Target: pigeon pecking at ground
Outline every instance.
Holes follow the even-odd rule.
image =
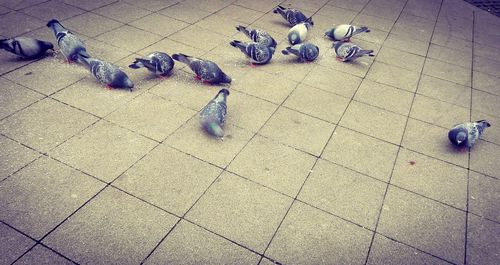
[[[161,52],[153,52],[148,54],[141,58],[136,58],[134,62],[128,66],[133,69],[137,69],[143,67],[147,68],[151,72],[158,76],[164,77],[169,75],[172,70],[174,66],[174,61],[168,54]]]
[[[78,56],[89,58],[91,56],[87,53],[85,44],[75,35],[70,31],[63,27],[58,20],[52,19],[47,23],[47,27],[51,27],[54,32],[59,47],[61,51],[68,61],[69,62],[74,62],[78,60]]]
[[[129,89],[131,92],[134,85],[125,73],[116,66],[108,62],[93,58],[87,58],[82,56],[78,56],[78,61],[88,67],[90,71],[94,76],[97,80],[106,85],[110,88],[118,88]]]
[[[240,26],[235,27],[238,31],[243,33],[247,36],[253,41],[261,44],[266,46],[276,48],[277,44],[273,37],[268,33],[262,30],[249,28],[249,27]]]
[[[224,136],[224,131],[223,129],[225,121],[225,117],[227,112],[227,107],[226,102],[229,91],[226,89],[221,89],[218,93],[201,111],[199,117],[200,123],[205,131],[214,136],[221,138]]]
[[[31,38],[23,37],[17,37],[13,38],[5,39],[0,39],[0,49],[3,49],[20,56],[24,58],[33,59],[38,58],[44,55],[46,51],[53,48],[53,44],[49,42]]]
[[[489,122],[485,120],[481,120],[474,122],[467,122],[460,124],[454,126],[448,133],[448,137],[452,144],[462,147],[463,146],[472,147],[479,138],[483,133],[486,128],[492,126]]]
[[[364,32],[370,32],[370,30],[366,27],[362,26],[362,27],[353,26],[353,25],[342,24],[334,27],[325,32],[325,36],[327,36],[334,41],[349,41],[351,37],[357,34]]]
[[[305,40],[307,36],[308,30],[312,28],[313,24],[312,22],[312,18],[308,18],[308,19],[300,23],[299,23],[291,28],[288,33],[288,40],[291,45],[299,44]]]
[[[319,53],[319,47],[311,43],[300,43],[302,44],[298,44],[288,47],[284,50],[282,50],[282,53],[286,55],[292,54],[297,56],[297,57],[303,61],[312,61],[316,59],[318,57]]]
[[[308,19],[307,18],[301,11],[291,8],[286,8],[280,5],[278,5],[273,11],[273,13],[278,14],[280,14],[291,26],[295,26],[295,25],[304,21]]]
[[[374,56],[373,54],[373,50],[364,50],[360,47],[355,44],[347,42],[338,42],[333,45],[333,46],[338,59],[344,62],[356,60],[354,59],[364,56]]]
[[[250,59],[251,63],[261,65],[268,63],[272,58],[276,48],[266,46],[255,42],[243,42],[234,40],[230,42],[231,46],[238,48]]]
[[[179,61],[188,65],[192,71],[196,74],[196,78],[200,79],[204,82],[211,83],[209,84],[231,83],[232,79],[219,68],[217,64],[211,61],[193,57],[180,53],[178,54],[173,54],[172,57],[175,60]]]

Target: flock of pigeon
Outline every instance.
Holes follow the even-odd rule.
[[[86,66],[97,80],[110,88],[122,88],[132,90],[134,84],[120,68],[108,62],[99,59],[93,58],[87,53],[85,45],[77,36],[67,29],[57,19],[53,19],[46,24],[54,32],[60,51],[66,58],[68,62],[77,62]],[[186,55],[181,53],[170,55],[162,52],[152,52],[142,58],[138,58],[128,67],[135,69],[144,67],[159,77],[168,76],[174,67],[174,60],[187,64],[196,75],[196,78],[206,83],[213,84],[231,83],[232,79],[219,68],[217,64],[211,61]],[[311,17],[306,17],[301,11],[291,8],[286,8],[278,5],[272,12],[280,15],[292,26],[288,33],[288,40],[291,45],[281,52],[285,55],[293,54],[303,61],[313,61],[319,56],[319,47],[305,41],[308,31],[315,25]],[[262,65],[270,62],[275,51],[277,44],[270,34],[262,30],[239,26],[235,28],[250,38],[252,42],[244,42],[236,40],[231,41],[230,45],[242,51],[252,64]],[[344,24],[336,26],[325,32],[325,36],[333,40],[333,47],[339,61],[347,62],[363,56],[374,56],[373,50],[365,50],[350,42],[350,38],[357,34],[371,31],[366,27],[358,27],[351,25]],[[224,88],[202,109],[199,116],[201,125],[205,131],[214,136],[220,138],[224,136],[224,126],[227,109],[226,101],[230,91]],[[52,43],[45,41],[24,37],[13,38],[0,40],[0,48],[25,58],[34,59],[41,57],[50,49],[54,48]],[[455,145],[460,147],[465,146],[470,148],[475,143],[490,124],[484,120],[473,122],[467,122],[454,126],[448,133],[449,140]]]

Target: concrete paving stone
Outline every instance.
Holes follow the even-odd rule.
[[[128,23],[136,20],[151,14],[151,12],[141,8],[127,3],[123,1],[119,1],[109,5],[96,9],[91,12],[93,12],[112,19],[119,21],[123,23]]]
[[[217,12],[222,9],[229,5],[232,1],[224,0],[186,0],[182,2],[192,7],[199,8],[197,9],[205,10],[212,13]]]
[[[470,172],[469,211],[473,213],[487,218],[494,221],[499,222],[500,218],[500,214],[498,210],[500,207],[500,179],[493,178],[474,172]]]
[[[221,34],[211,31],[205,29],[195,25],[193,25],[186,28],[179,32],[173,34],[169,36],[170,39],[205,51],[209,51],[217,46],[222,43],[229,43],[229,38]]]
[[[398,26],[408,27],[416,29],[417,31],[421,31],[422,30],[426,32],[432,33],[432,31],[434,27],[435,21],[425,18],[418,16],[416,16],[403,12],[399,17],[395,24],[395,28]],[[394,32],[394,30],[390,32]]]
[[[194,24],[196,26],[205,29],[203,30],[214,32],[232,39],[232,36],[236,34],[235,25],[242,23],[230,18],[222,16],[217,13],[210,16],[201,20]],[[229,45],[229,41],[224,44]],[[250,41],[249,39],[243,40],[244,41]],[[238,49],[232,48],[236,51]],[[221,45],[223,44],[225,43],[221,43]]]
[[[43,157],[14,174],[14,175],[1,183],[0,190],[0,196],[2,203],[0,207],[0,218],[34,238],[39,239],[49,232],[104,187],[104,184],[84,174],[50,158]]]
[[[394,6],[393,4],[389,9],[388,6],[380,5],[380,3],[374,2],[369,2],[364,8],[361,12],[361,14],[371,15],[372,16],[376,16],[394,21],[396,21],[400,13],[403,8],[403,5],[399,4],[395,4],[398,2],[394,2]]]
[[[42,0],[23,1],[21,1],[21,2],[13,0],[4,0],[3,2],[2,0],[2,5],[9,8],[13,10],[19,10],[27,7],[31,5],[36,5],[44,1]]]
[[[35,151],[24,146],[10,139],[0,135],[0,182],[6,178],[13,173],[17,171],[40,156],[40,154]]]
[[[302,82],[308,73],[313,70],[315,63],[300,62],[297,57],[291,55],[285,56],[279,53],[289,45],[287,44],[281,44],[277,49],[276,53],[276,57],[273,57],[272,61],[268,64],[256,67],[257,69],[274,75],[278,75],[290,80],[297,82]],[[245,58],[246,62],[249,60]],[[240,58],[244,58],[242,53],[242,57]]]
[[[370,254],[366,264],[390,265],[405,264],[424,264],[449,265],[450,263],[406,245],[388,238],[384,236],[377,234],[374,239]]]
[[[338,126],[335,132],[324,151],[322,158],[347,167],[354,170],[386,182],[388,181],[391,173],[398,149],[397,146],[382,141]]]
[[[407,118],[405,116],[397,114],[375,107],[355,101],[349,105],[344,116],[339,124],[344,127],[349,128],[362,133],[396,144],[400,144],[404,131]]]
[[[471,91],[470,87],[463,86],[458,84],[441,79],[426,75],[421,75],[421,78],[418,87],[417,93],[428,97],[436,99],[466,108],[470,108]]]
[[[427,75],[433,76],[439,78],[459,84],[465,86],[471,86],[471,73],[470,69],[439,61],[431,58],[427,58],[422,72]]]
[[[221,176],[209,189],[205,194],[187,214],[187,219],[231,240],[260,253],[262,253],[268,244],[291,203],[292,199],[279,194],[269,189],[241,178],[225,171]]]
[[[467,148],[458,148],[452,145],[447,137],[449,129],[439,127],[409,118],[405,134],[403,138],[402,145],[405,148],[425,154],[451,163],[466,168],[468,163],[468,155]]]
[[[429,44],[429,42],[411,39],[409,39],[404,36],[399,35],[395,34],[389,34],[385,40],[384,45],[389,47],[394,48],[411,53],[423,56],[426,56]]]
[[[429,48],[428,57],[434,59],[445,62],[463,67],[470,69],[472,65],[472,52],[461,51],[437,45],[431,43]]]
[[[278,105],[269,102],[234,90],[231,93],[227,103],[227,108],[230,110],[226,117],[228,124],[232,124],[242,128],[256,133],[265,123],[277,109]]]
[[[349,99],[335,94],[331,93],[300,83],[283,105],[287,107],[310,115],[333,123],[338,123],[342,115],[345,111],[350,101]]]
[[[442,258],[450,262],[457,263],[462,263],[464,254],[465,236],[465,212],[460,211],[409,192],[400,189],[395,187],[390,187],[383,207],[377,229],[379,233]]]
[[[160,245],[147,260],[145,264],[197,264],[201,263],[206,264],[257,264],[260,258],[258,255],[232,243],[221,237],[204,229],[185,221],[181,221],[166,239]]]
[[[270,11],[276,6],[282,2],[283,1],[277,0],[238,0],[233,3],[236,5],[242,6],[250,9],[266,13],[266,12]]]
[[[70,18],[62,22],[64,26],[73,31],[90,37],[95,37],[103,33],[110,31],[119,27],[123,25],[123,24],[119,22],[91,12],[89,12]]]
[[[420,74],[419,72],[415,72],[395,66],[378,62],[374,62],[371,67],[367,74],[366,78],[374,81],[392,86],[412,92],[416,91]]]
[[[282,262],[276,261],[277,260],[272,261],[269,259],[264,257],[259,264],[260,265],[270,265],[283,264]]]
[[[391,111],[403,115],[408,115],[411,105],[413,98],[413,94],[407,91],[400,89],[395,88],[384,84],[379,83],[366,79],[364,79],[358,90],[355,95],[354,100]]]
[[[422,1],[415,0],[411,1],[408,1],[406,5],[403,9],[402,13],[420,17],[425,18],[431,21],[436,21],[439,13],[439,10],[441,3],[440,1]]]
[[[50,156],[64,162],[96,177],[106,182],[111,182],[122,173],[153,148],[156,144],[155,142],[112,124],[106,121],[101,120],[50,152]]]
[[[299,9],[297,10],[302,10],[306,15],[308,17],[314,15],[311,13],[315,12],[323,6],[329,1],[327,0],[314,0],[310,1],[290,0],[285,0],[281,5],[285,7]]]
[[[488,93],[477,90],[473,89],[475,90],[472,90],[472,108],[473,110],[477,110],[484,113],[489,114],[496,117],[500,117],[500,110],[498,107],[498,103],[500,99],[500,96],[493,95]]]
[[[370,0],[356,0],[350,1],[336,0],[332,0],[328,2],[328,5],[331,5],[339,7],[346,9],[349,9],[355,11],[361,11],[364,7],[369,1]]]
[[[491,46],[478,43],[474,43],[474,52],[475,56],[478,56],[498,61],[500,61],[500,48],[498,47],[493,47]]]
[[[5,223],[0,223],[0,250],[2,254],[0,257],[0,262],[3,264],[10,264],[13,262],[32,246],[37,242],[32,240],[11,228],[4,224]]]
[[[398,20],[391,30],[391,34],[394,34],[402,36],[407,39],[412,40],[417,40],[427,42],[429,42],[431,39],[433,31],[432,27],[431,29],[419,27],[409,26],[406,24],[398,24],[399,20]]]
[[[335,127],[335,125],[323,121],[286,108],[280,108],[271,118],[260,131],[259,134],[269,137],[275,140],[316,156],[320,155],[329,138]]]
[[[475,32],[474,38],[474,42],[476,42],[482,44],[488,45],[495,48],[499,49],[500,48],[499,39],[500,41],[500,36],[496,35],[494,35],[482,32]]]
[[[119,28],[114,29],[104,34],[98,36],[96,39],[116,46],[123,49],[134,52],[141,50],[150,45],[162,39],[161,35],[158,35],[141,30],[127,25],[125,25]]]
[[[348,23],[352,21],[356,16],[358,12],[347,9],[342,8],[331,5],[326,5],[323,7],[316,13],[314,18],[318,15],[335,17],[337,19],[341,21],[344,21]],[[322,33],[323,33],[327,30],[320,29],[316,29]],[[324,25],[328,27],[332,27],[335,25]],[[319,25],[323,25],[321,24],[316,24]]]
[[[278,143],[270,139],[260,136],[255,136],[250,142],[235,159],[229,166],[228,170],[246,178],[283,193],[291,197],[295,197],[312,167],[315,161],[315,157],[292,148]],[[256,156],[257,153],[261,155]]]
[[[376,29],[383,31],[388,32],[389,32],[393,26],[394,25],[394,21],[379,17],[362,14],[358,14],[352,23],[355,25],[364,26],[369,26],[369,30]],[[367,1],[365,0],[359,0],[362,1]]]
[[[166,16],[155,13],[148,15],[139,19],[129,23],[131,25],[140,29],[154,33],[165,37],[170,35],[181,30],[189,25],[189,24]]]
[[[114,182],[115,186],[151,203],[161,208],[180,216],[184,215],[193,204],[202,194],[222,170],[188,155],[171,148],[164,144],[161,144],[145,157],[131,168],[124,173],[121,177]]]
[[[372,28],[370,28],[370,32],[366,34],[364,33],[356,35],[351,39],[356,40],[362,40],[379,45],[385,44],[385,42],[389,35],[389,33],[385,31]],[[370,47],[370,49],[374,49],[372,48],[373,46],[371,45],[366,47],[366,48]]]
[[[108,44],[104,42],[93,39],[89,39],[85,41],[88,53],[93,57],[113,63],[115,63],[121,59],[125,58],[131,54],[131,52],[118,48],[117,46]]]
[[[186,3],[178,3],[160,11],[160,14],[179,20],[192,24],[210,15],[212,13],[205,10],[196,8],[191,6]]]
[[[356,264],[364,263],[372,235],[372,232],[306,205],[300,202],[296,202],[292,207],[266,252],[266,256],[282,261],[286,264],[345,264],[349,263]]]
[[[93,10],[98,8],[112,3],[117,2],[117,0],[101,0],[89,1],[69,0],[64,0],[64,2],[69,4],[83,9],[88,11]]]
[[[197,113],[190,109],[185,108],[173,102],[168,101],[150,93],[145,93],[131,100],[125,107],[121,108],[107,116],[105,119],[158,141],[162,141],[193,116]]]
[[[47,248],[40,245],[37,245],[31,250],[23,256],[17,261],[14,263],[17,265],[21,265],[23,264],[28,265],[32,264],[49,265],[69,265],[74,263],[59,255],[52,251]]]
[[[0,75],[2,75],[8,72],[29,64],[31,61],[22,58],[16,55],[6,51],[2,49],[1,51],[0,49]],[[0,34],[0,35],[3,39],[7,37]]]
[[[5,79],[0,78],[0,93],[2,96],[0,99],[0,120],[30,105],[35,102],[40,100],[44,97],[43,95],[33,91],[25,88],[15,83]]]
[[[474,71],[476,71],[484,73],[495,76],[496,78],[500,78],[500,72],[499,74],[500,65],[500,61],[490,59],[485,57],[475,56],[474,59]]]
[[[410,117],[434,124],[435,125],[447,128],[451,128],[453,125],[461,123],[469,120],[470,110],[466,108],[441,101],[424,96],[416,95],[413,103],[411,112]]]
[[[140,263],[176,223],[179,218],[160,210],[118,190],[110,187],[105,190],[66,221],[47,237],[42,242],[78,263],[82,264],[136,264]]]
[[[369,229],[374,229],[377,221],[379,211],[382,204],[383,198],[387,184],[363,175],[343,167],[324,160],[319,160],[313,169],[311,174],[300,193],[298,199],[309,204],[346,219]]]
[[[151,11],[158,11],[176,4],[180,1],[176,0],[144,0],[139,2],[134,0],[123,0],[128,3],[142,8]]]
[[[62,143],[97,120],[97,118],[81,111],[61,103],[49,98],[46,98],[15,114],[1,121],[0,122],[0,132],[9,137],[25,144],[41,152],[46,152]]]
[[[250,24],[257,20],[259,18],[264,15],[264,13],[259,11],[254,10],[237,5],[233,4],[232,4],[217,12],[218,15],[232,19],[244,24]]]
[[[352,20],[356,13],[350,10],[328,5],[324,7],[330,11],[321,12],[321,14],[315,14],[313,17],[314,25],[312,29],[308,31],[306,41],[318,44],[315,39],[321,39],[329,42],[328,49],[331,49],[332,45],[332,41],[324,34],[327,30],[332,28],[336,25],[340,24],[344,24],[348,21]],[[285,41],[288,46],[287,31],[283,31],[280,35],[286,37]],[[350,14],[343,15],[342,16],[341,11],[345,11]],[[323,51],[326,51],[326,49],[321,49],[323,47],[320,47],[320,55],[321,55]],[[331,11],[332,15],[328,15]],[[350,18],[347,20],[343,18]],[[354,15],[351,14],[354,13]]]
[[[409,53],[385,46],[383,46],[377,54],[375,61],[400,67],[409,70],[416,72],[420,72],[423,68],[425,57]]]
[[[205,51],[193,47],[167,38],[165,38],[147,47],[139,52],[139,54],[144,55],[154,51],[159,51],[167,53],[171,56],[175,53],[181,53],[192,56],[199,57],[203,55]],[[175,65],[173,71],[175,72],[179,69],[184,68],[185,64],[175,61]]]
[[[233,47],[227,42],[223,42],[218,46],[204,55],[202,56],[205,58],[210,58],[210,60],[214,62],[227,74],[232,78],[231,86],[235,86],[243,77],[246,73],[253,70],[255,71],[257,67],[252,67],[249,60],[240,50]],[[232,39],[241,39],[246,40],[243,38],[238,38],[233,35]],[[185,69],[190,69],[186,67]]]
[[[17,11],[13,11],[1,16],[0,17],[0,34],[11,37],[14,37],[38,28],[45,26],[45,22],[36,18],[27,15]]]
[[[475,144],[471,150],[470,159],[470,169],[474,170],[490,176],[500,178],[500,165],[493,159],[488,159],[491,158],[498,157],[500,154],[500,146],[496,144],[485,142],[487,141],[483,141]]]
[[[467,170],[442,161],[437,160],[403,148],[400,150],[391,180],[391,184],[414,192],[435,200],[451,205],[460,209],[466,210],[467,192]]]
[[[250,25],[252,26],[250,27],[264,29],[267,31],[277,32],[282,34],[282,36],[286,36],[287,33],[290,28],[290,26],[288,22],[280,15],[272,12],[268,12]]]
[[[439,20],[439,19],[433,31],[437,34],[446,34],[449,36],[470,41],[472,41],[472,33],[473,28],[472,25],[472,21],[467,19],[455,18],[449,18],[445,20]]]
[[[497,117],[486,114],[479,111],[473,110],[472,111],[472,115],[471,120],[474,121],[482,120],[486,119],[491,124],[496,127],[500,122],[500,117]],[[500,145],[500,130],[498,130],[492,129],[495,127],[487,129],[483,134],[482,134],[480,139],[483,139]]]
[[[47,2],[25,8],[21,12],[40,19],[43,21],[48,21],[54,18],[61,20],[72,17],[84,13],[84,10],[64,3],[58,0],[52,0]]]
[[[164,141],[171,146],[186,153],[220,167],[226,167],[240,151],[246,143],[250,140],[254,133],[229,124],[229,120],[227,120],[224,129],[225,134],[223,140],[215,138],[204,131],[199,122],[199,118],[196,116],[185,124],[172,135]]]
[[[353,96],[358,88],[362,80],[361,78],[325,67],[321,66],[316,66],[304,79],[303,83],[323,90],[341,95],[349,98]]]
[[[443,33],[439,33],[435,32],[431,40],[431,43],[434,44],[444,47],[456,50],[459,50],[466,53],[467,54],[471,54],[472,52],[472,43],[471,41],[458,38],[448,35],[450,34]]]
[[[500,224],[493,222],[487,220],[473,215],[469,215],[467,241],[467,264],[476,264],[493,265],[498,263],[500,246],[500,242],[498,236],[494,236],[500,234]]]

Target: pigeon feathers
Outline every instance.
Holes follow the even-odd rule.
[[[357,58],[364,56],[374,56],[373,51],[374,50],[363,50],[362,48],[355,44],[347,42],[338,42],[334,44],[334,49],[338,59],[344,62],[352,61],[356,59]]]
[[[467,122],[460,124],[454,126],[448,133],[448,137],[452,144],[460,147],[464,146],[471,147],[478,141],[479,137],[483,134],[485,129],[491,126],[489,122],[485,120],[480,120],[475,122]]]
[[[216,137],[221,138],[224,136],[224,128],[225,118],[227,111],[227,106],[226,102],[227,100],[227,96],[231,93],[226,89],[221,89],[218,93],[201,111],[199,115],[199,120],[202,127],[207,133]]]
[[[187,64],[190,68],[196,75],[199,78],[203,81],[212,84],[231,83],[232,79],[219,68],[217,64],[211,61],[198,58],[179,53],[180,54],[173,54],[172,57],[173,59],[183,63]]]
[[[268,33],[262,30],[245,27],[240,25],[236,27],[237,31],[244,33],[247,36],[253,41],[266,46],[276,48],[277,44],[273,37]]]
[[[238,48],[249,58],[252,63],[262,65],[267,63],[271,60],[275,50],[273,47],[269,47],[256,42],[243,42],[235,40],[230,42],[231,46]]]
[[[129,89],[131,92],[134,85],[127,75],[121,70],[116,66],[108,62],[101,60],[93,58],[87,58],[82,56],[78,56],[78,61],[87,66],[94,77],[100,82],[106,85],[111,88],[118,88]]]
[[[148,54],[141,58],[136,58],[134,62],[128,66],[133,69],[137,69],[143,67],[147,69],[151,72],[158,76],[168,76],[172,70],[175,64],[171,57],[167,54],[162,52],[153,52]]]
[[[319,53],[319,47],[311,43],[300,43],[302,44],[298,44],[288,47],[284,50],[281,52],[285,55],[293,54],[303,61],[312,61],[316,59],[318,57]]]
[[[363,26],[361,27],[346,24],[342,24],[334,27],[325,32],[325,35],[334,41],[349,41],[352,36],[365,32],[371,32],[368,28]]]
[[[53,49],[53,44],[49,42],[31,38],[23,37],[16,37],[14,38],[4,39],[0,39],[0,48],[8,51],[24,58],[31,59],[39,58],[45,54],[48,49]]]
[[[307,18],[301,11],[291,8],[286,8],[280,5],[278,5],[273,11],[273,13],[278,14],[279,14],[292,26],[294,26],[298,24],[307,20]],[[312,19],[311,22],[312,24]]]
[[[57,43],[62,53],[66,58],[70,62],[76,62],[79,56],[89,58],[91,56],[87,53],[85,44],[75,35],[70,31],[63,26],[58,20],[52,19],[47,23],[47,27],[51,28],[54,32],[55,38],[56,36]]]

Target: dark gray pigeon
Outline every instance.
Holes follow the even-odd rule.
[[[232,79],[219,68],[218,65],[211,61],[193,57],[180,53],[178,54],[173,54],[172,57],[175,60],[179,61],[188,65],[192,71],[196,74],[196,78],[208,83],[212,84],[227,83],[231,83]]]
[[[250,60],[253,64],[257,64],[262,65],[267,63],[271,60],[275,50],[275,48],[266,46],[255,42],[244,42],[233,40],[230,44],[234,47],[239,48]]]
[[[314,60],[318,57],[319,53],[319,47],[311,43],[300,43],[302,44],[298,44],[288,47],[284,50],[282,50],[282,53],[286,55],[293,54],[300,58],[301,60],[306,61],[312,61]]]
[[[357,34],[364,32],[371,32],[368,28],[363,26],[361,27],[346,24],[343,24],[335,26],[326,32],[325,31],[325,36],[327,36],[334,41],[349,41],[351,37]]]
[[[49,42],[31,38],[23,37],[14,37],[16,38],[4,39],[0,39],[0,49],[4,49],[19,56],[30,59],[34,59],[43,56],[48,49],[53,49],[53,44]]]
[[[448,136],[449,139],[454,145],[462,147],[463,146],[472,147],[482,134],[486,128],[491,126],[490,123],[485,120],[481,120],[474,122],[467,122],[460,124],[456,125],[449,131]]]
[[[170,73],[174,66],[174,62],[171,57],[167,54],[162,52],[153,52],[146,55],[142,58],[137,58],[129,67],[133,69],[137,69],[143,67],[154,73],[155,75],[162,76],[166,76]]]
[[[291,26],[295,26],[295,25],[304,21],[308,19],[307,18],[301,11],[291,8],[286,8],[280,5],[278,5],[273,11],[273,13],[278,14],[280,14]]]
[[[333,45],[338,59],[344,62],[356,60],[354,59],[364,56],[374,56],[373,51],[374,50],[364,50],[360,47],[352,43],[339,41]]]
[[[78,55],[83,57],[90,58],[90,55],[87,53],[85,44],[75,35],[70,31],[62,26],[58,20],[52,19],[47,23],[47,27],[51,27],[54,32],[59,47],[63,55],[67,58],[68,62],[76,62],[78,59]]]
[[[259,43],[266,46],[276,48],[277,44],[270,34],[262,30],[245,27],[240,25],[241,26],[235,27],[238,31],[243,33],[249,37],[252,41]]]
[[[224,136],[224,131],[223,129],[225,121],[225,117],[227,112],[227,107],[226,102],[229,91],[226,89],[221,89],[218,93],[201,111],[199,117],[200,123],[205,131],[214,136],[221,138]]]
[[[96,79],[110,88],[118,88],[129,89],[131,92],[134,85],[125,73],[116,66],[108,62],[93,58],[87,58],[79,55],[78,60],[79,62],[87,66]]]

